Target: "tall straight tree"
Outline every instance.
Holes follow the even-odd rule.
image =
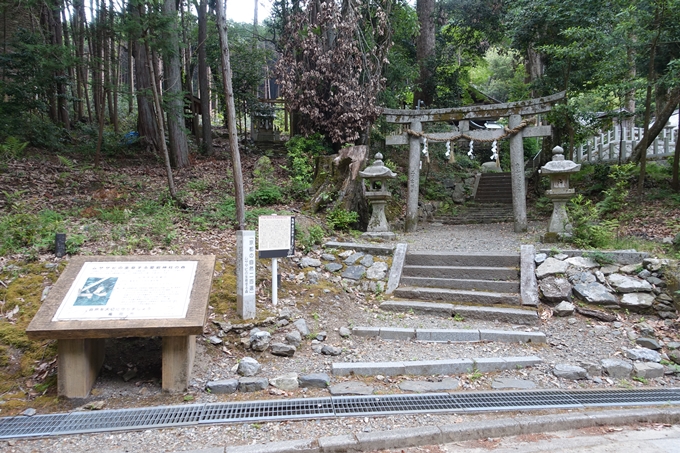
[[[158,141],[158,126],[155,118],[154,107],[154,103],[152,95],[152,79],[149,70],[149,57],[144,42],[143,31],[145,27],[142,20],[142,16],[144,9],[143,0],[131,0],[129,4],[130,17],[130,40],[132,44],[132,50],[134,57],[134,80],[135,84],[138,115],[137,120],[137,131],[145,142],[159,152],[162,150]]]
[[[417,39],[416,46],[416,52],[419,68],[419,76],[414,94],[414,106],[417,107],[420,101],[430,107],[434,99],[435,90],[432,65],[435,54],[435,48],[436,44],[435,37],[435,0],[417,0],[416,9],[420,26],[420,32]]]
[[[184,120],[183,113],[184,107],[181,77],[181,70],[177,21],[177,7],[176,0],[164,0],[162,10],[163,14],[168,21],[168,25],[163,31],[161,35],[163,42],[164,79],[165,89],[164,101],[167,112],[167,119],[170,153],[171,162],[175,168],[183,168],[190,165],[187,139],[184,127]]]
[[[202,139],[204,150],[208,155],[212,155],[214,152],[212,141],[211,120],[210,91],[210,84],[208,72],[206,47],[207,37],[207,6],[208,0],[200,0],[198,8],[198,68],[200,95],[202,124]]]
[[[238,227],[239,230],[245,230],[245,219],[244,196],[243,179],[241,166],[236,123],[236,116],[232,83],[232,74],[230,62],[227,32],[227,24],[225,10],[221,0],[216,0],[216,5],[217,25],[221,49],[221,59],[225,101],[227,105],[227,123],[229,135],[229,141],[232,157],[233,174],[235,189],[236,212]]]

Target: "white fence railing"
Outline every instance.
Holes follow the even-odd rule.
[[[626,162],[631,155],[636,145],[641,141],[644,132],[643,128],[634,128],[630,129],[618,127],[590,139],[576,149],[572,160],[578,163],[587,162],[596,163],[600,162],[605,163]],[[666,126],[654,141],[647,149],[647,159],[652,160],[665,158],[673,155],[678,137],[678,129],[671,126]]]

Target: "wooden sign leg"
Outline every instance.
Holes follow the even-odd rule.
[[[58,395],[70,398],[84,398],[88,396],[104,361],[105,339],[59,339],[58,344]]]
[[[169,392],[182,392],[187,389],[190,378],[194,360],[196,348],[196,335],[190,335],[188,336],[181,336],[163,337],[162,352],[162,390]]]

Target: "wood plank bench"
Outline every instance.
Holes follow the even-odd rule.
[[[179,392],[186,390],[191,374],[195,354],[196,336],[202,334],[207,315],[207,310],[216,256],[172,256],[78,256],[72,258],[27,329],[27,337],[35,340],[54,339],[58,340],[58,395],[70,398],[83,398],[88,396],[104,360],[104,343],[106,338],[141,337],[162,336],[162,387],[164,391]],[[126,272],[133,274],[138,271],[137,280],[144,281],[144,273],[154,273],[149,270],[142,270],[138,263],[152,264],[152,262],[197,262],[185,317],[165,318],[119,318],[101,319],[87,319],[87,315],[79,319],[54,320],[66,298],[73,299],[77,294],[78,298],[72,306],[81,305],[80,310],[100,310],[104,316],[112,309],[106,306],[112,293],[106,294],[105,288],[93,293],[87,291],[86,285],[95,286],[107,278],[94,280],[91,276],[83,286],[81,272],[85,264],[88,269],[98,263],[107,263],[130,267]],[[151,284],[143,297],[149,306],[143,309],[160,312],[167,308],[163,305],[168,299],[163,294],[152,290]],[[132,312],[141,309],[144,304],[128,308]],[[158,278],[169,278],[167,271],[163,269],[164,276]],[[116,285],[116,280],[112,279],[111,289]],[[96,271],[105,276],[107,271]],[[80,284],[76,285],[76,279],[80,277]],[[133,271],[137,266],[141,269]]]

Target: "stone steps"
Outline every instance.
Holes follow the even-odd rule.
[[[515,253],[454,253],[445,251],[439,252],[434,251],[430,252],[410,252],[406,255],[404,264],[416,266],[469,266],[492,267],[519,267],[520,261],[519,255]]]
[[[512,203],[512,185],[510,173],[483,173],[480,178],[475,195],[475,202],[480,203]]]
[[[394,295],[401,298],[428,300],[429,301],[441,301],[465,303],[481,305],[520,305],[520,298],[518,293],[501,293],[486,291],[457,290],[442,288],[418,287],[399,287],[394,291]]]
[[[509,280],[517,281],[519,277],[519,272],[517,267],[493,267],[471,266],[422,266],[405,264],[401,273],[403,277],[424,277],[446,279],[490,280],[488,281]]]
[[[447,303],[442,303],[408,300],[393,300],[384,302],[380,305],[380,309],[393,312],[411,313],[444,317],[459,317],[465,319],[472,319],[503,322],[511,324],[533,325],[538,322],[538,315],[535,309],[513,308],[492,306],[486,307],[467,305],[459,305]]]
[[[405,276],[401,278],[401,283],[406,286],[419,287],[430,287],[451,289],[464,290],[469,290],[490,291],[506,293],[519,293],[519,282],[515,281],[500,281],[473,279],[462,279]]]
[[[532,366],[542,363],[542,358],[535,356],[522,356],[516,357],[472,358],[417,361],[375,362],[336,362],[332,364],[332,374],[336,376],[375,376],[379,375],[388,376],[410,375],[415,376],[451,375],[470,373],[477,371],[483,373],[517,369]]]
[[[432,329],[381,327],[360,327],[353,328],[352,333],[358,337],[380,338],[384,340],[410,340],[424,342],[472,342],[491,341],[511,343],[523,343],[546,344],[546,335],[541,332],[532,332],[486,329]]]

